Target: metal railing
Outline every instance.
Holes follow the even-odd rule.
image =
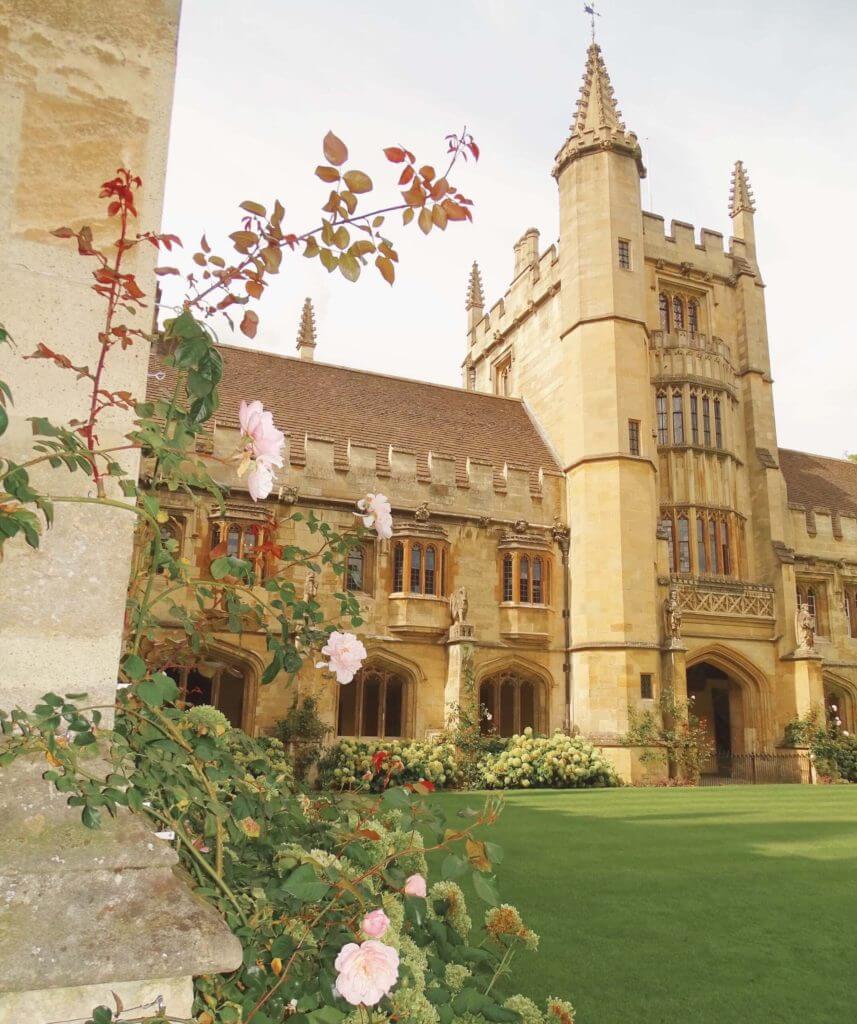
[[[746,784],[780,784],[785,783],[808,784],[813,781],[810,755],[807,751],[797,750],[771,753],[730,754],[726,753],[712,754],[702,769],[698,785],[703,786],[716,786]]]

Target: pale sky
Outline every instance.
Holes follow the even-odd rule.
[[[292,356],[303,297],[312,296],[318,320],[318,360],[455,385],[465,350],[465,292],[470,262],[479,260],[489,307],[504,293],[512,274],[512,244],[529,225],[540,229],[542,249],[558,237],[556,185],[550,175],[554,155],[566,137],[580,84],[590,29],[579,0],[435,0],[430,5],[348,0],[184,0],[163,227],[192,244],[204,230],[214,246],[237,226],[239,201],[282,199],[289,229],[314,227],[326,188],[313,174],[328,128],[347,141],[355,165],[372,175],[379,201],[396,196],[396,169],[379,154],[382,147],[402,142],[423,162],[443,165],[443,136],[466,123],[482,149],[481,160],[453,175],[453,182],[475,201],[474,221],[429,236],[391,224],[401,258],[393,289],[373,269],[355,285],[298,255],[283,259],[283,272],[258,307],[262,323],[254,345]],[[701,3],[673,0],[603,0],[597,33],[624,119],[640,138],[649,175],[642,184],[644,209],[730,234],[727,206],[731,165],[743,158],[756,196],[757,244],[766,296],[780,446],[838,456],[857,447],[854,411],[857,400],[857,320],[850,304],[857,253],[857,61],[857,5],[845,0],[814,4],[801,0]]]

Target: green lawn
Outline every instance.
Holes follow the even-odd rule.
[[[515,969],[516,989],[537,998],[552,994],[568,996],[578,1009],[578,1024],[829,1024],[857,1019],[857,787],[758,786],[703,789],[651,789],[510,793],[501,821],[485,834],[504,847],[505,857],[498,871],[502,899],[518,906],[528,924],[542,936],[538,955],[521,953]],[[463,805],[478,806],[478,794],[439,794],[437,798],[451,815]],[[475,910],[477,897],[467,894]]]

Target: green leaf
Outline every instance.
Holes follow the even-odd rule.
[[[345,1015],[343,1011],[331,1005],[326,1005],[307,1014],[308,1020],[316,1024],[337,1024],[344,1019]]]
[[[467,872],[467,863],[464,858],[453,854],[449,854],[444,859],[441,866],[441,873],[444,880],[455,880],[462,877]]]
[[[308,902],[314,902],[319,900],[328,892],[330,887],[327,883],[320,881],[311,865],[306,864],[299,867],[289,875],[282,887],[285,892],[301,900]]]
[[[99,828],[101,824],[101,816],[98,809],[87,804],[83,808],[81,818],[83,823],[87,828],[94,829]],[[73,802],[70,799],[69,803]]]
[[[125,673],[131,681],[139,681],[145,677],[147,668],[144,660],[138,654],[130,654],[125,659],[122,666]]]
[[[497,906],[499,903],[499,894],[497,890],[496,884],[493,878],[485,875],[478,871],[473,871],[472,878],[475,892],[482,900],[492,906]]]
[[[388,788],[385,792],[381,802],[382,807],[386,809],[405,808],[410,806],[410,793],[402,787],[398,786],[394,786]]]

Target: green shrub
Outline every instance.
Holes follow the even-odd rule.
[[[307,696],[300,702],[296,696],[287,715],[276,723],[276,736],[283,743],[290,753],[295,775],[298,780],[303,781],[321,756],[323,740],[332,728],[325,724],[318,715],[318,702],[316,698]]]
[[[569,788],[619,786],[619,780],[612,765],[601,756],[590,743],[579,737],[571,737],[559,730],[549,737],[535,736],[532,729],[527,727],[522,734],[511,737],[502,752],[488,755],[479,763],[482,784],[487,788]]]
[[[826,730],[816,733],[812,743],[812,750],[817,770],[821,775],[850,782],[857,782],[857,737]]]
[[[448,742],[426,742],[402,740],[366,741],[344,739],[331,748],[319,762],[319,782],[322,788],[369,788],[376,791],[388,786],[427,781],[437,788],[446,788],[458,785],[460,781],[460,771],[454,746]]]

